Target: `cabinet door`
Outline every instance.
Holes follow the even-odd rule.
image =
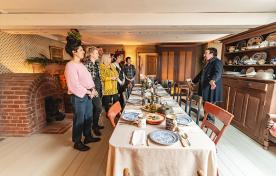
[[[242,89],[241,89],[234,88],[230,90],[229,103],[229,112],[233,114],[234,116],[233,121],[238,127],[242,127],[244,123],[244,115],[243,117],[244,105],[246,104],[247,98],[247,92]]]
[[[257,137],[258,135],[259,137],[261,121],[264,115],[264,113],[265,93],[254,89],[245,89],[247,88],[240,89],[242,88],[238,89],[235,88],[230,90],[229,103],[229,112],[230,112],[235,115],[234,116],[233,123],[238,127],[245,130],[248,135]]]
[[[244,123],[244,128],[248,131],[253,135],[255,136],[259,136],[260,130],[261,121],[264,115],[265,94],[260,91],[259,91],[252,89],[248,89],[248,99],[246,102],[245,106]]]

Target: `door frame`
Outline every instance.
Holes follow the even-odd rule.
[[[140,82],[140,67],[141,61],[140,54],[152,54],[156,55],[157,59],[156,68],[157,66],[156,70],[157,72],[156,77],[158,76],[157,73],[158,75],[158,70],[157,70],[158,68],[158,60],[159,60],[158,58],[159,56],[157,52],[137,52],[137,56],[136,59],[137,57],[136,64],[137,62],[137,67],[135,68],[137,68],[136,72],[137,72],[136,76],[137,75],[136,81],[137,79],[139,84]]]

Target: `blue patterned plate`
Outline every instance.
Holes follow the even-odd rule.
[[[124,112],[122,116],[120,117],[123,119],[129,121],[134,121],[138,120],[138,115],[141,113],[135,112]]]
[[[178,135],[172,132],[173,131],[163,130],[156,130],[158,131],[154,131],[149,134],[149,138],[154,142],[162,145],[171,145],[178,141]]]
[[[184,114],[177,114],[176,116],[176,120],[178,124],[183,125],[189,125],[192,121],[192,120],[188,115]]]

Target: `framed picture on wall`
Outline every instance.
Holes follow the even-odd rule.
[[[63,48],[61,47],[49,46],[50,54],[50,59],[57,60],[63,60]]]

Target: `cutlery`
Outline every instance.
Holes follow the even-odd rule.
[[[148,147],[149,145],[149,138],[147,134],[147,138],[146,141]]]
[[[117,123],[122,124],[134,125],[138,123],[136,121],[134,122],[129,122],[121,121]]]
[[[185,147],[185,145],[182,140],[182,137],[178,131],[179,138],[181,139],[179,139],[182,146],[183,147]]]
[[[185,139],[188,143],[189,146],[191,146],[191,144],[188,138],[188,135],[185,133],[184,133],[181,135],[183,139]]]

